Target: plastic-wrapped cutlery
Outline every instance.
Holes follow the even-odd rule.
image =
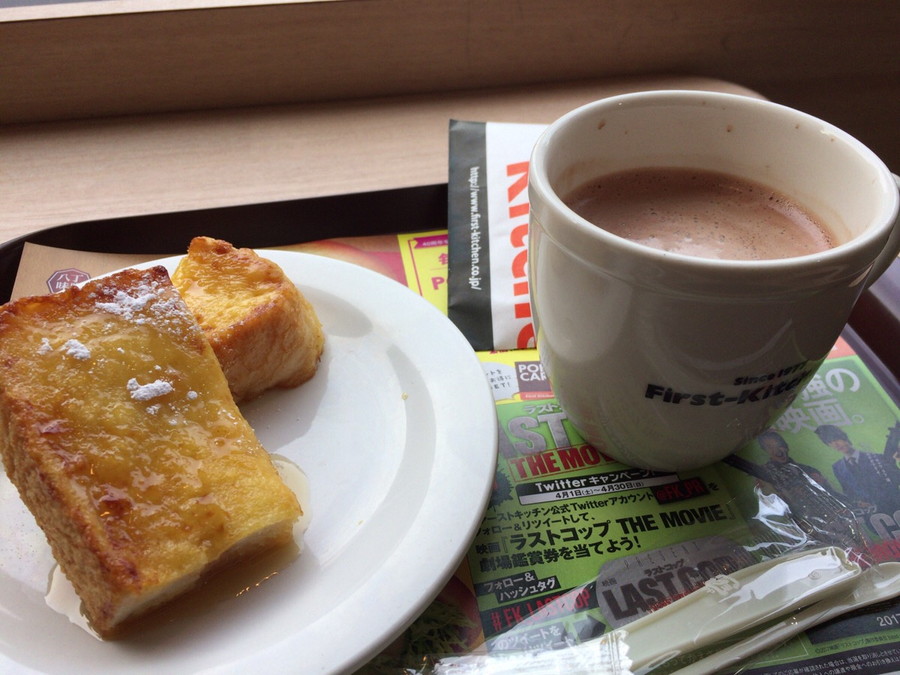
[[[594,639],[565,649],[529,652],[499,652],[444,658],[435,665],[434,673],[455,675],[584,673],[603,673],[609,675],[626,675],[643,673],[676,657],[761,625],[836,595],[844,597],[857,582],[863,570],[856,563],[849,561],[843,550],[832,546],[792,554],[766,561],[711,579],[700,589],[627,625]]]
[[[729,666],[767,648],[772,647],[812,627],[853,610],[893,598],[900,595],[900,562],[883,562],[864,571],[857,584],[847,593],[826,598],[805,609],[761,630],[738,642],[677,671],[672,675],[705,675]]]

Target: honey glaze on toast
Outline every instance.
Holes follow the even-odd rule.
[[[303,513],[294,525],[293,542],[261,551],[234,564],[209,570],[189,591],[145,613],[128,620],[115,630],[118,639],[141,638],[149,634],[170,629],[180,631],[186,628],[188,622],[213,615],[227,602],[246,596],[274,579],[298,557],[302,549],[303,536],[310,522],[310,495],[308,478],[296,463],[280,455],[270,455],[278,473],[304,506]],[[45,601],[48,606],[90,635],[98,639],[103,639],[92,627],[84,613],[81,599],[58,565],[54,565],[50,573]],[[131,629],[139,627],[139,632]]]
[[[56,560],[79,596],[91,626],[101,637],[114,637],[121,626],[187,590],[217,568],[293,541],[293,527],[302,512],[297,498],[279,476],[269,456],[238,409],[209,342],[161,266],[144,271],[128,270],[52,295],[20,299],[0,308],[0,453],[6,471],[45,534]]]

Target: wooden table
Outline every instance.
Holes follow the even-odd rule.
[[[0,188],[0,242],[51,226],[80,221],[443,183],[447,180],[448,122],[452,119],[547,123],[576,106],[604,96],[641,89],[684,88],[756,94],[747,88],[709,78],[668,78],[578,81],[560,85],[318,103],[12,125],[0,128],[0,154],[4,176]]]

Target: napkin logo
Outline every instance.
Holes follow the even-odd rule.
[[[512,282],[513,308],[514,321],[520,326],[516,338],[516,349],[523,349],[535,346],[535,334],[530,303],[527,267],[528,261],[527,239],[529,228],[528,218],[530,209],[527,194],[529,162],[518,162],[507,165],[507,177],[514,180],[507,188],[508,217],[512,227],[509,238],[514,254],[510,267]],[[525,197],[525,201],[515,202],[519,197]]]
[[[87,281],[90,277],[89,273],[73,268],[62,269],[55,271],[47,280],[48,287],[51,293],[55,293],[64,290],[69,287]]]

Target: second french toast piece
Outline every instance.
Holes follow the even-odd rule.
[[[180,262],[171,279],[205,332],[225,373],[235,401],[246,401],[273,387],[295,387],[315,375],[324,345],[324,336],[320,322],[312,306],[277,264],[258,255],[252,249],[236,248],[227,242],[207,237],[197,237],[191,241],[187,254]]]
[[[205,335],[160,266],[147,271],[129,270],[52,295],[24,298],[0,307],[0,454],[6,471],[46,536],[56,560],[82,600],[83,609],[93,628],[104,637],[114,635],[123,623],[188,589],[209,571],[263,549],[290,542],[301,508],[235,403]]]

